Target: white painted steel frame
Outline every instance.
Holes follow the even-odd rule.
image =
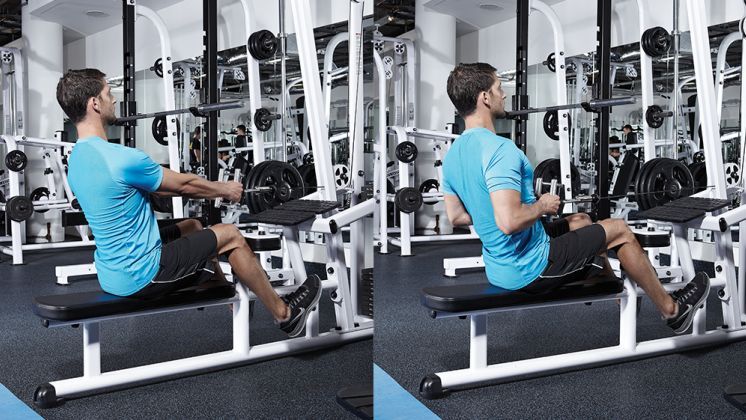
[[[641,71],[640,75],[642,92],[642,115],[644,116],[648,107],[654,104],[653,76],[652,71],[652,58],[646,54],[642,47],[642,42],[640,42],[640,63]],[[642,117],[644,141],[644,159],[647,161],[655,158],[655,130],[649,126],[646,119]],[[640,30],[639,37],[641,40],[642,35],[647,28],[645,4],[645,0],[636,0],[639,17],[639,26]]]
[[[170,39],[166,25],[162,18],[154,11],[150,8],[137,4],[136,9],[137,15],[141,16],[151,21],[157,30],[160,40],[161,60],[163,76],[162,81],[165,109],[175,109],[175,97],[173,77],[173,65],[171,55],[171,48]],[[181,160],[179,155],[177,131],[176,118],[175,114],[165,117],[167,128],[169,168],[176,172],[180,172]],[[173,218],[184,218],[184,213],[183,198],[179,196],[172,196]]]
[[[244,16],[245,34],[245,39],[247,67],[247,74],[249,89],[250,110],[252,118],[251,128],[253,148],[252,151],[255,165],[265,160],[264,142],[266,142],[265,133],[259,130],[253,122],[253,117],[258,109],[262,107],[262,100],[260,82],[259,63],[249,52],[248,38],[254,32],[255,24],[252,11],[249,0],[240,0]]]

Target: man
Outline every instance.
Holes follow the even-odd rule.
[[[633,130],[632,126],[628,124],[624,125],[622,130],[624,135],[625,143],[627,145],[637,145],[637,134]],[[636,157],[639,149],[635,148],[631,148],[633,149],[628,149],[628,153],[634,154]]]
[[[151,300],[179,289],[196,286],[206,280],[204,273],[220,272],[214,260],[217,255],[226,255],[236,278],[254,292],[271,313],[283,331],[294,337],[301,333],[308,315],[317,304],[321,293],[321,285],[318,276],[311,276],[294,292],[282,298],[277,295],[240,232],[234,225],[220,224],[205,229],[195,220],[183,221],[159,232],[156,219],[147,198],[151,192],[164,196],[184,196],[194,198],[222,198],[235,202],[241,198],[243,186],[235,182],[211,182],[192,174],[181,174],[162,167],[140,150],[106,142],[105,126],[115,122],[115,100],[102,72],[96,69],[70,70],[60,80],[57,87],[57,101],[78,130],[78,140],[69,159],[69,182],[85,214],[96,240],[95,263],[102,289],[111,294]]]
[[[198,125],[195,129],[192,135],[190,144],[189,148],[190,152],[190,166],[195,167],[201,165],[201,152],[202,154],[201,145],[201,126]]]
[[[568,283],[586,280],[607,261],[596,257],[606,255],[607,249],[614,249],[628,276],[644,290],[676,333],[682,333],[690,326],[695,312],[705,302],[709,289],[709,279],[705,273],[699,273],[684,288],[669,295],[662,286],[646,255],[623,219],[608,219],[592,225],[586,215],[573,215],[545,227],[538,221],[544,214],[556,214],[561,203],[557,195],[544,194],[536,201],[533,192],[533,170],[526,156],[510,140],[495,135],[494,118],[504,117],[504,93],[494,67],[484,63],[460,64],[450,74],[447,84],[448,95],[465,122],[466,129],[449,150],[443,162],[443,189],[447,214],[452,225],[473,225],[483,243],[483,256],[488,279],[493,285],[512,290],[523,290],[530,293],[542,293]]]
[[[245,125],[241,125],[236,126],[235,132],[236,136],[235,139],[234,144],[236,148],[242,148],[247,146],[247,142],[246,129]],[[253,163],[253,154],[251,154],[246,151],[243,151],[238,154],[245,159],[247,159],[249,163]]]

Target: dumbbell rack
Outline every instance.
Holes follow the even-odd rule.
[[[388,243],[400,247],[400,256],[408,256],[412,255],[411,247],[413,243],[422,242],[468,240],[479,239],[471,226],[469,234],[418,235],[414,235],[414,213],[407,213],[400,211],[400,225],[398,237],[388,235],[397,232],[397,228],[389,229],[386,213],[378,214],[379,237],[380,253],[385,254],[389,252]],[[396,135],[398,145],[410,139],[417,140],[430,139],[436,162],[442,161],[444,154],[448,151],[451,141],[459,136],[448,133],[421,129],[412,127],[389,126],[387,131]],[[399,189],[413,187],[415,162],[405,162],[399,161],[398,167],[399,175]],[[385,183],[380,182],[377,195],[380,200],[387,202],[395,202],[395,196],[386,192]],[[427,201],[443,202],[443,193],[426,193]],[[438,181],[442,180],[442,166],[436,166]],[[385,162],[376,161],[381,171],[385,172]],[[387,156],[384,142],[382,155]]]
[[[66,173],[62,159],[66,148],[70,148],[74,144],[52,140],[22,136],[0,136],[0,143],[4,143],[7,147],[7,153],[16,150],[23,151],[24,147],[39,147],[45,150],[44,161],[48,172],[47,177],[51,200],[33,202],[35,210],[54,210],[69,211],[77,213],[72,204],[75,198],[69,186]],[[12,256],[14,265],[23,264],[23,251],[63,248],[70,248],[95,245],[94,241],[89,239],[86,228],[76,226],[81,237],[81,241],[32,244],[26,244],[25,229],[25,222],[18,222],[5,218],[10,221],[11,233],[10,239],[11,245],[0,246],[0,252]],[[23,171],[9,171],[9,194],[8,198],[25,195],[22,179]],[[53,199],[56,190],[54,179],[54,173],[60,174],[66,198]],[[6,203],[0,203],[0,210],[6,211]]]

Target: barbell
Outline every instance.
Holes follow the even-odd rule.
[[[124,125],[141,119],[165,117],[171,115],[190,113],[196,117],[207,117],[209,112],[220,111],[230,109],[241,108],[245,106],[244,101],[233,101],[229,102],[207,103],[191,107],[150,113],[140,113],[129,116],[120,117],[116,119],[115,125]]]
[[[596,112],[601,109],[616,106],[636,103],[636,97],[618,97],[620,98],[602,99],[594,99],[584,102],[570,104],[556,105],[544,107],[531,108],[509,111],[505,113],[505,118],[511,119],[515,119],[522,116],[534,113],[559,111],[564,110],[581,108],[589,112]]]

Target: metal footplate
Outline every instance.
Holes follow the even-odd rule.
[[[692,197],[687,197],[638,213],[638,216],[647,219],[676,223],[685,223],[704,216],[706,212],[711,212],[727,206],[730,202],[727,200]]]
[[[678,207],[696,209],[711,212],[725,207],[730,204],[730,200],[693,197],[686,197],[667,203],[666,206]]]
[[[325,213],[339,207],[341,205],[336,201],[310,200],[294,200],[281,204],[273,209],[282,210],[297,211],[312,212],[316,214],[320,214]]]
[[[298,211],[284,210],[270,209],[257,214],[248,215],[248,223],[261,223],[278,225],[283,226],[294,226],[316,217],[316,214],[312,212]]]

